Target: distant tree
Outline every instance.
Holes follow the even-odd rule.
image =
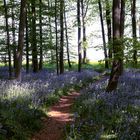
[[[36,5],[35,0],[31,0],[31,4],[32,14],[32,22],[31,29],[32,27],[31,32],[31,39],[32,37],[31,41],[32,55],[32,60],[33,72],[38,72],[38,57],[37,59],[38,54],[37,47],[36,32]]]
[[[14,7],[15,3],[14,0],[10,1],[12,2],[12,10],[11,8],[12,12],[11,10],[12,14],[12,40],[13,54],[13,64],[15,69],[15,67],[16,63],[15,65],[16,61],[16,38],[15,29],[16,31],[15,22],[15,14],[14,9],[15,11],[15,5]]]
[[[134,48],[133,57],[134,66],[138,65],[137,64],[137,55],[136,42],[137,38],[136,27],[136,0],[132,0],[131,3],[131,10],[132,24],[132,29],[133,43],[133,50]]]
[[[30,72],[29,71],[29,25],[28,14],[29,4],[27,4],[26,13],[26,73]]]
[[[91,0],[84,0],[86,1],[82,0],[81,1],[81,14],[82,18],[81,16],[82,20],[82,24],[83,32],[82,30],[83,34],[83,63],[85,64],[86,63],[87,55],[87,43],[86,28],[86,21],[85,20],[87,13],[89,5],[89,1]]]
[[[40,48],[40,57],[39,66],[39,70],[42,70],[43,66],[43,49],[42,44],[43,40],[42,35],[43,37],[42,26],[42,0],[39,0],[39,22],[40,36],[40,44],[39,42]]]
[[[16,54],[16,60],[15,75],[17,80],[21,81],[21,74],[22,60],[23,49],[24,43],[24,30],[25,26],[26,14],[26,0],[21,0],[20,13],[20,18],[19,29],[18,42],[18,46]]]
[[[122,65],[121,63],[120,76],[123,72],[123,63],[124,53],[123,49],[124,51],[124,34],[125,20],[125,8],[126,0],[121,0],[121,10],[120,23],[120,31],[121,45],[122,47],[121,52],[120,52],[122,57],[121,61]]]
[[[80,12],[80,0],[77,0],[77,15],[78,29],[78,72],[81,72],[81,68],[82,56],[81,51],[82,53],[81,44],[81,25]]]
[[[65,32],[66,42],[67,56],[67,57],[69,68],[71,68],[70,55],[69,48],[69,44],[68,31],[67,21],[66,14],[66,5],[64,5],[64,16],[65,28]],[[64,2],[64,4],[65,4],[65,3]]]
[[[103,45],[104,50],[105,62],[105,68],[108,69],[109,67],[108,59],[107,50],[105,38],[105,32],[103,20],[103,17],[102,12],[103,14],[102,9],[102,5],[100,0],[98,0],[99,9],[100,17],[101,25],[102,31]]]
[[[9,26],[8,21],[8,10],[6,0],[3,0],[4,6],[5,22],[6,24],[6,30],[7,40],[6,44],[7,43],[8,56],[9,68],[9,77],[10,79],[12,75],[12,71],[11,60],[11,53],[10,40]]]
[[[109,59],[112,59],[112,47],[111,43],[112,39],[112,28],[111,15],[111,6],[109,5],[111,5],[109,1],[110,0],[105,0],[106,8],[106,19],[107,29],[108,43],[109,48],[108,51],[109,49],[108,54]]]
[[[53,10],[52,1],[48,0],[48,25],[49,23],[48,32],[48,43],[49,41],[48,47],[50,48],[51,56],[51,63],[55,63],[54,62],[55,57],[54,59],[54,53],[53,40],[53,28],[52,24],[53,20],[52,22],[53,18],[53,12],[52,8]]]
[[[63,15],[64,11],[64,0],[61,0],[60,3],[60,56],[59,54],[60,58],[60,74],[63,74],[64,72],[64,13]]]
[[[58,22],[57,17],[58,5],[57,7],[58,2],[59,1],[55,0],[55,36],[56,44],[55,42],[56,56],[56,62],[57,76],[59,73],[59,64],[58,51]]]

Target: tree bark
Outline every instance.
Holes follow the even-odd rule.
[[[81,47],[81,26],[80,13],[80,0],[77,0],[77,15],[78,29],[78,72],[81,72],[81,65],[82,59],[81,50],[82,52]]]
[[[64,20],[63,14],[64,10],[64,0],[61,0],[60,3],[60,74],[63,74],[64,72],[64,59],[63,61],[64,57],[63,59],[64,55],[63,57],[64,53],[64,48],[63,50],[64,44],[64,22],[63,24]]]
[[[48,20],[49,24],[49,45],[51,53],[51,62],[53,65],[54,62],[54,58],[55,60],[53,51],[54,50],[53,46],[53,42],[52,29],[52,17],[50,14],[48,17],[49,22]],[[51,11],[52,7],[52,1],[48,0],[48,13]]]
[[[26,0],[21,0],[20,15],[19,31],[18,40],[18,46],[16,54],[16,64],[15,75],[17,80],[21,81],[21,71],[22,61],[22,57],[24,42],[24,30],[25,26],[26,14]]]
[[[138,65],[137,64],[137,49],[135,48],[137,39],[136,26],[136,0],[132,0],[131,5],[131,9],[132,23],[132,29],[133,43],[133,47],[134,51],[133,54],[133,58],[134,66]]]
[[[87,4],[85,9],[84,2],[85,1],[81,0],[81,9],[82,15],[81,13],[82,17],[82,21],[83,25],[82,23],[83,27],[83,64],[86,64],[87,54],[87,47],[86,49],[87,45],[86,47],[87,40],[86,35],[86,26],[85,19],[87,12],[88,6],[88,2],[90,1],[87,1],[86,5]]]
[[[36,14],[35,1],[33,0],[31,1],[32,13],[32,36],[31,34],[32,38],[31,46],[32,50],[32,58],[33,72],[36,72],[34,73],[38,72],[38,60],[37,55],[38,57],[37,47],[36,32]]]
[[[109,0],[106,0],[106,18],[107,28],[108,40],[108,44],[109,48],[108,51],[108,55],[109,59],[112,59],[112,42],[111,44],[112,40],[112,31],[111,26],[112,28],[111,17],[111,9],[110,5]]]
[[[120,23],[120,35],[122,48],[121,53],[122,58],[121,62],[122,64],[121,65],[120,74],[124,73],[123,72],[123,63],[124,51],[123,53],[124,47],[124,36],[123,38],[124,34],[124,30],[125,18],[125,1],[127,0],[121,0],[121,10]]]
[[[116,89],[117,87],[118,82],[120,74],[121,74],[122,62],[122,51],[123,47],[122,49],[121,38],[121,33],[120,29],[121,25],[120,26],[121,22],[121,8],[122,10],[121,5],[121,0],[113,0],[113,18],[112,16],[113,20],[113,49],[114,57],[113,62],[112,69],[108,85],[106,91],[109,92],[110,92]]]
[[[29,5],[27,9],[26,7],[26,73],[29,73],[29,32],[28,34],[29,30],[28,27],[29,29],[28,25],[29,27],[28,22],[28,10],[27,10],[29,7]]]
[[[14,13],[15,15],[14,10],[14,1],[12,1],[12,6],[13,4],[12,9],[12,39],[13,43],[12,41],[13,45],[12,44],[13,48],[13,66],[15,70],[16,60],[16,41],[15,28],[15,17]]]
[[[40,30],[40,57],[39,66],[39,70],[42,70],[43,66],[43,54],[42,41],[43,41],[42,36],[42,0],[39,0],[40,4],[39,2],[39,21],[40,25],[39,23],[40,28],[39,26]]]
[[[55,45],[56,53],[56,63],[57,75],[59,75],[59,65],[58,52],[58,29],[57,16],[57,5],[58,1],[56,0],[55,1],[55,32],[56,36],[55,37],[56,41]]]

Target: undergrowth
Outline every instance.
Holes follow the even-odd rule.
[[[119,82],[118,89],[115,91],[111,93],[107,93],[105,92],[105,88],[107,84],[107,80],[97,83],[99,84],[92,84],[85,90],[81,91],[81,96],[76,101],[73,107],[74,116],[76,121],[72,124],[67,126],[66,129],[66,139],[69,140],[139,140],[140,138],[140,86],[139,88],[140,80],[140,76],[139,72],[134,73],[134,71],[132,72],[126,72],[121,78]]]
[[[61,96],[66,95],[71,91],[75,90],[79,90],[81,87],[85,86],[90,82],[91,82],[95,79],[92,74],[92,76],[83,76],[75,77],[79,73],[73,74],[72,79],[67,79],[70,77],[67,75],[56,77],[55,75],[54,80],[54,82],[51,78],[52,82],[46,82],[45,77],[42,81],[40,80],[37,81],[37,77],[34,76],[32,80],[31,79],[31,83],[35,83],[33,85],[29,84],[29,80],[28,81],[28,83],[9,83],[6,81],[2,81],[0,87],[1,94],[0,95],[0,140],[26,140],[30,138],[33,134],[35,132],[41,129],[42,125],[41,118],[47,116],[47,110],[50,106],[54,104],[59,100]],[[28,80],[30,77],[25,77],[25,81],[28,78]],[[56,80],[60,82],[58,84]],[[6,83],[7,87],[4,87]],[[71,81],[66,81],[69,80]]]

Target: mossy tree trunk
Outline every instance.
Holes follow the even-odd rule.
[[[112,68],[110,77],[108,85],[106,91],[109,92],[110,92],[116,89],[117,87],[119,78],[122,73],[122,71],[121,71],[123,66],[121,65],[123,65],[122,61],[123,57],[122,55],[123,49],[121,39],[121,23],[122,25],[121,18],[122,11],[120,10],[123,9],[122,5],[122,1],[120,0],[113,0],[113,18],[112,16],[113,24],[113,51],[114,55]]]

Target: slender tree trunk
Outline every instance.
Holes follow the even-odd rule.
[[[138,26],[139,30],[139,34],[138,32],[139,36],[139,42],[140,40],[140,16],[139,19],[138,24],[139,28]]]
[[[136,30],[136,0],[132,0],[131,4],[131,8],[132,22],[132,28],[133,42],[134,51],[133,54],[133,58],[134,66],[138,65],[137,64],[137,50],[135,46],[136,46],[137,37]]]
[[[121,61],[122,65],[121,63],[120,76],[123,72],[123,63],[124,51],[123,53],[124,47],[124,36],[123,38],[124,34],[124,30],[125,16],[125,4],[126,0],[121,0],[121,10],[120,23],[120,35],[122,48],[121,52],[122,60]]]
[[[83,30],[83,64],[86,64],[87,50],[86,46],[87,48],[86,44],[85,46],[87,40],[86,35],[86,31],[85,18],[87,12],[85,10],[84,6],[84,2],[85,1],[81,0],[81,4],[82,16]],[[88,4],[87,2],[87,6],[88,8]],[[84,12],[85,12],[85,13],[84,14]]]
[[[140,16],[139,19],[138,25],[139,27],[138,26],[139,30],[139,42],[140,40]]]
[[[59,75],[59,65],[58,52],[58,30],[57,17],[57,2],[58,4],[57,0],[55,0],[55,31],[56,37],[55,35],[56,43],[55,45],[56,49],[56,63],[57,75]]]
[[[38,72],[38,60],[37,55],[38,57],[37,47],[36,32],[36,14],[35,1],[33,0],[31,1],[32,13],[32,36],[31,34],[32,38],[31,46],[32,48],[32,61],[33,65],[32,63],[33,67],[33,72],[36,72],[34,73]]]
[[[52,35],[52,19],[50,14],[48,18],[49,18],[49,44],[51,52],[51,63],[54,63],[54,56],[53,49],[54,51],[53,44],[52,38],[53,40]],[[52,8],[52,1],[50,1],[48,0],[48,5],[49,9],[48,7],[48,12],[50,12]]]
[[[26,14],[26,0],[21,0],[20,15],[19,31],[18,40],[18,46],[16,56],[16,64],[15,75],[17,80],[21,81],[21,71],[22,61],[22,57],[24,42],[24,30],[25,26]]]
[[[105,33],[103,20],[102,9],[101,1],[99,0],[98,0],[99,10],[100,14],[100,18],[102,31],[103,45],[104,49],[105,63],[105,68],[108,69],[109,67],[108,61],[107,58],[108,60],[107,51],[105,38]]]
[[[111,10],[109,0],[106,0],[106,19],[107,27],[108,41],[109,50],[108,51],[108,55],[109,59],[112,59],[112,43],[111,45],[112,39],[112,32],[111,25],[112,27],[111,22]]]
[[[80,13],[80,0],[77,0],[77,15],[78,29],[78,72],[81,72],[81,61],[82,59],[81,50],[82,52],[81,47],[81,26]]]
[[[121,0],[121,15],[120,19],[121,17],[120,22],[121,22],[120,25],[120,35],[122,39],[124,34],[124,30],[125,16],[125,1],[127,0]]]
[[[69,47],[68,33],[67,29],[68,30],[67,24],[66,13],[65,4],[64,6],[64,16],[65,26],[65,30],[66,42],[67,48],[66,46],[67,52],[67,57],[69,68],[71,68],[70,56]]]
[[[63,57],[64,53],[64,49],[63,51],[64,43],[64,22],[63,24],[64,20],[63,14],[64,10],[64,0],[61,0],[60,3],[60,74],[63,74],[64,72],[64,59],[63,61],[64,57],[63,59],[64,55]]]
[[[123,9],[119,6],[121,6],[121,0],[113,0],[113,46],[114,58],[113,62],[112,69],[108,85],[106,91],[109,92],[110,92],[116,89],[117,87],[118,81],[120,74],[122,66],[122,51],[123,47],[122,49],[121,38],[121,33],[120,29],[121,25],[120,26],[121,22],[121,9]]]
[[[4,5],[5,19],[6,27],[7,41],[8,57],[9,69],[9,78],[13,77],[12,76],[12,72],[11,59],[11,53],[10,40],[9,28],[8,25],[9,27],[8,22],[8,11],[7,7],[6,0],[3,0]]]
[[[42,36],[42,0],[40,0],[39,14],[40,30],[40,57],[39,66],[39,70],[42,70],[43,66],[43,54],[42,41],[43,41]]]
[[[28,31],[29,33],[28,25],[29,27],[28,22],[28,11],[26,7],[26,73],[29,73],[29,34]]]
[[[15,22],[14,9],[14,1],[12,1],[12,6],[13,4],[12,9],[12,32],[13,46],[13,65],[15,70],[15,64],[16,66],[15,62],[16,64],[16,40],[15,36],[16,38],[15,31]]]

